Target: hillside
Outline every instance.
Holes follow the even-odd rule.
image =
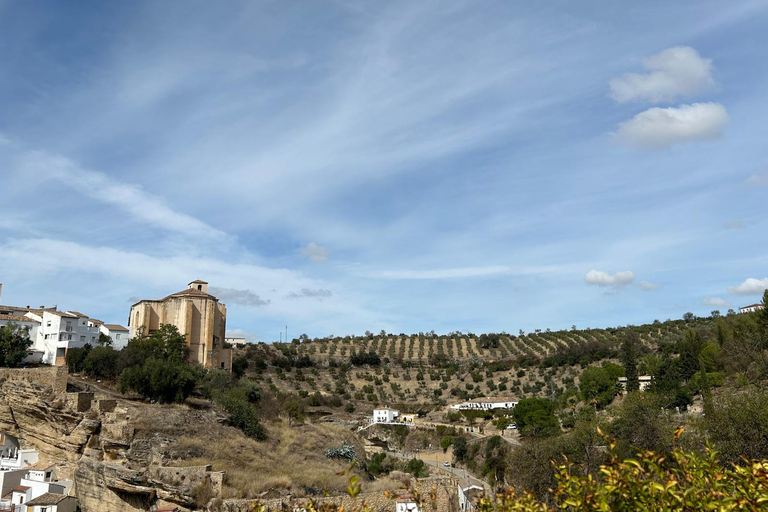
[[[248,359],[250,376],[275,390],[307,396],[316,393],[325,399],[322,403],[352,403],[357,411],[367,411],[377,404],[402,404],[406,408],[433,407],[483,396],[518,398],[537,396],[555,398],[576,385],[583,366],[617,358],[619,346],[628,333],[636,333],[645,352],[657,350],[661,346],[672,346],[682,339],[687,328],[695,328],[708,337],[715,322],[710,317],[612,328],[509,334],[461,334],[439,335],[427,333],[393,335],[384,333],[359,337],[338,337],[294,340],[290,343],[257,344],[238,351],[238,355]]]

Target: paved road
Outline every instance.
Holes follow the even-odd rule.
[[[431,461],[430,454],[419,453],[411,455],[407,455],[396,452],[386,451],[387,455],[406,460],[417,458],[441,472],[454,478],[458,479],[463,488],[472,485],[482,486],[489,493],[493,492],[490,486],[487,482],[478,479],[474,477],[464,469],[460,468],[449,468],[445,467],[440,463],[434,460],[434,454]]]

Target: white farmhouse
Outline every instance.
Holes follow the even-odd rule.
[[[398,411],[388,408],[381,409],[375,409],[373,412],[373,423],[393,423],[399,415]]]
[[[639,391],[645,391],[651,387],[652,380],[652,376],[648,375],[638,376],[639,386]],[[618,377],[618,384],[622,389],[626,389],[627,377]]]
[[[762,303],[757,303],[755,304],[754,304],[742,307],[739,308],[740,313],[747,313],[754,312],[764,307]]]
[[[517,405],[517,401],[482,398],[484,399],[477,399],[457,404],[451,405],[450,408],[456,410],[483,410],[506,409],[512,409]]]

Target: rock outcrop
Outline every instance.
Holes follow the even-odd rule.
[[[76,492],[82,512],[125,512],[146,511],[169,506],[178,506],[184,511],[203,509],[210,500],[221,495],[223,473],[211,471],[210,466],[169,467],[164,450],[184,424],[191,428],[204,421],[218,422],[220,418],[180,407],[168,407],[131,402],[97,392],[66,392],[66,372],[63,381],[60,374],[66,368],[41,368],[32,370],[4,370],[0,376],[0,430],[18,438],[23,448],[36,448],[43,460],[62,464],[67,473],[59,477],[74,479]],[[163,415],[174,417],[168,429],[156,428],[157,423],[147,423],[148,418],[161,423]]]

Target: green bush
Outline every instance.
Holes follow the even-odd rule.
[[[118,380],[118,390],[123,393],[132,390],[145,397],[157,402],[166,403],[176,402],[181,404],[194,389],[197,379],[197,373],[185,363],[166,361],[150,358],[141,366],[134,366],[126,368],[121,374]]]

